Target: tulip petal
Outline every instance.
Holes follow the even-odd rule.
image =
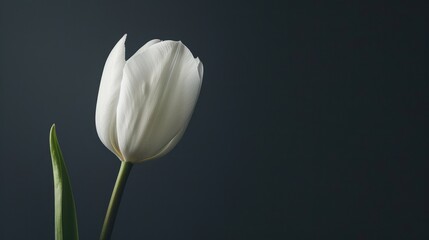
[[[167,150],[171,150],[183,134],[189,121],[198,96],[202,80],[202,65],[199,60],[194,58],[189,50],[180,42],[165,41],[158,43],[126,62],[120,93],[117,111],[117,126],[119,147],[126,161],[137,162],[150,159]]]
[[[173,149],[180,140],[182,137],[187,127],[187,124],[186,126],[182,128],[176,136],[165,146],[163,148],[158,154],[148,159],[145,160],[155,159],[163,156]],[[198,61],[198,71],[200,79],[202,80],[203,76],[203,65],[197,56],[196,60]]]
[[[123,71],[125,64],[125,45],[126,35],[124,35],[118,42],[109,54],[104,67],[99,89],[96,108],[96,127],[98,135],[100,139],[106,147],[119,157],[122,161],[123,158],[118,146],[116,126],[116,113]]]

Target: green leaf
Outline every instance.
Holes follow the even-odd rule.
[[[75,205],[71,185],[66,167],[56,135],[55,124],[53,124],[50,131],[50,149],[52,161],[54,185],[55,205],[55,240],[78,240],[78,229]]]

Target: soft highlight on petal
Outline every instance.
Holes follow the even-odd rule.
[[[106,61],[103,71],[98,94],[96,109],[96,129],[99,137],[105,146],[115,154],[122,160],[123,158],[118,146],[116,126],[116,111],[119,95],[123,71],[125,64],[125,45],[126,35],[124,35],[113,48]]]

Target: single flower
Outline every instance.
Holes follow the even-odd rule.
[[[114,47],[108,57],[103,70],[96,107],[96,127],[98,135],[103,144],[117,156],[121,161],[135,163],[160,157],[166,154],[178,143],[186,129],[198,97],[203,77],[203,64],[198,58],[194,58],[189,49],[181,41],[171,41],[151,40],[142,47],[129,59],[125,61],[125,43],[126,35],[124,35]]]

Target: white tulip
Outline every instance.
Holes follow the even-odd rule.
[[[142,47],[129,59],[125,61],[125,43],[126,35],[124,35],[114,47],[108,57],[103,70],[96,107],[96,127],[98,135],[103,144],[117,156],[121,161],[135,163],[160,157],[166,154],[178,143],[186,129],[198,97],[203,77],[203,64],[198,58],[194,58],[189,49],[181,41],[169,41],[151,40]]]

